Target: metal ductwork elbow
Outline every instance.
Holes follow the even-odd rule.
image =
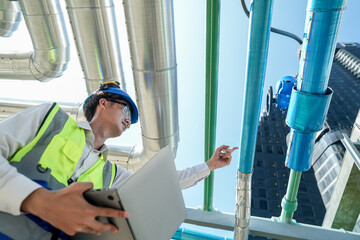
[[[67,67],[70,57],[69,43],[63,16],[60,5],[59,0],[50,1],[42,0],[19,0],[20,7],[22,11],[34,48],[34,52],[22,52],[0,53],[0,79],[36,80],[42,81],[46,81],[56,77],[60,77]]]
[[[17,30],[20,22],[22,18],[21,12],[18,1],[0,0],[0,36],[3,37],[8,37],[12,36],[13,32]]]

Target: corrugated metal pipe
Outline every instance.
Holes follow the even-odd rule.
[[[270,32],[272,5],[272,0],[251,0],[249,29],[248,48],[246,70],[246,76],[243,111],[242,118],[242,126],[240,142],[239,162],[237,178],[237,201],[236,206],[234,239],[248,239],[250,215],[251,179],[253,168],[257,132],[260,113],[262,95],[264,82]]]
[[[70,57],[68,36],[67,35],[63,16],[59,2],[59,0],[48,1],[44,0],[18,0],[32,41],[34,52],[22,52],[0,53],[0,79],[36,80],[42,81],[46,81],[56,77],[60,77],[66,69]]]
[[[206,55],[205,59],[206,65],[206,73],[205,110],[205,124],[204,155],[205,161],[210,159],[215,150],[216,134],[217,106],[218,79],[219,55],[219,46],[220,24],[220,0],[206,0]],[[214,174],[212,171],[209,176],[204,181],[204,203],[203,209],[206,211],[213,211],[213,196]]]
[[[247,174],[239,171],[237,173],[236,200],[235,230],[234,235],[235,233],[235,239],[248,239],[249,232],[249,228],[251,213],[251,185],[252,173]]]
[[[282,212],[280,218],[280,222],[291,222],[295,210],[297,205],[297,194],[302,171],[307,171],[311,166],[311,158],[315,140],[316,132],[322,129],[331,99],[332,94],[332,90],[327,87],[331,68],[336,46],[337,37],[343,12],[346,5],[346,0],[308,0],[303,43],[301,54],[297,85],[292,92],[286,122],[291,128],[285,163],[291,169],[287,192],[282,201]]]
[[[17,30],[22,18],[21,11],[18,1],[0,0],[0,36],[3,37],[9,37]]]
[[[121,83],[122,90],[126,91],[123,69],[121,58],[119,39],[117,30],[117,26],[113,0],[66,0],[67,8],[79,57],[83,72],[88,93],[90,94],[97,90],[100,82],[109,81],[117,81]]]

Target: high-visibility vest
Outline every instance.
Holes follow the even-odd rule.
[[[77,126],[77,123],[56,104],[54,103],[45,118],[35,137],[32,141],[15,153],[10,162],[11,165],[17,168],[18,172],[39,183],[46,188],[53,190],[58,190],[68,186],[70,179],[86,145],[85,130]],[[32,215],[25,215],[15,216],[5,213],[0,212],[0,232],[14,239],[50,239],[52,233],[53,227]],[[80,175],[77,181],[84,182],[92,182],[95,189],[110,188],[113,182],[116,172],[116,165],[105,159],[102,153],[97,161],[88,169]]]

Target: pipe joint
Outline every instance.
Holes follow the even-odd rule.
[[[287,193],[288,194],[290,194],[290,199],[291,198],[294,197],[294,200],[289,199],[289,196],[287,195],[284,196],[282,200],[281,205],[282,209],[281,214],[279,218],[279,221],[285,223],[290,223],[294,222],[293,217],[295,211],[296,211],[298,204],[297,200],[296,198],[298,185],[294,188],[296,188],[296,194],[291,194],[289,193],[289,187]]]
[[[311,165],[311,155],[312,155],[316,132],[322,129],[330,103],[333,91],[331,88],[327,88],[326,94],[317,94],[298,91],[295,86],[292,91],[289,107],[286,119],[286,123],[292,130],[290,134],[287,157],[286,156],[285,164],[290,168],[296,171],[307,171]]]
[[[290,212],[295,212],[297,208],[298,204],[297,199],[296,199],[293,201],[288,200],[285,195],[285,197],[282,199],[281,206],[285,211]]]
[[[314,94],[298,91],[295,86],[292,91],[289,107],[288,113],[286,118],[286,122],[288,126],[297,131],[304,133],[313,133],[318,131],[322,129],[325,119],[330,103],[333,92],[332,88],[327,88],[325,95],[319,94]]]

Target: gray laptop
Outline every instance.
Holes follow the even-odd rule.
[[[186,211],[172,154],[169,145],[163,149],[132,176],[118,189],[103,190],[86,192],[85,198],[94,205],[119,209],[129,212],[129,219],[100,217],[99,220],[103,222],[111,222],[120,229],[116,235],[110,232],[105,232],[100,236],[89,234],[80,233],[75,235],[72,239],[90,240],[95,239],[116,240],[114,239],[128,240],[148,240],[169,240],[175,233],[185,219]]]

